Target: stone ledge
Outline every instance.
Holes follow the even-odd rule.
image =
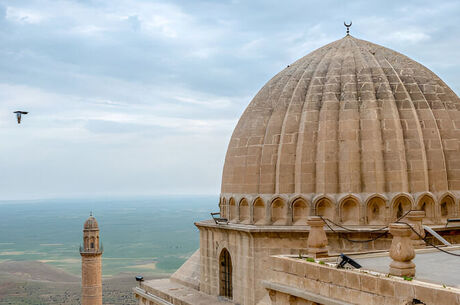
[[[203,221],[195,222],[195,226],[200,227],[215,228],[227,230],[233,230],[238,231],[255,233],[262,232],[303,232],[308,233],[310,230],[310,226],[301,226],[287,225],[283,226],[271,225],[259,225],[237,224],[232,223],[226,224],[217,224],[212,220],[205,220]],[[376,231],[375,228],[368,226],[367,227],[361,226],[353,226],[353,229],[357,232],[350,232],[338,227],[334,227],[334,230],[338,232],[351,234],[364,233],[380,233],[389,231],[386,229]],[[329,228],[325,228],[325,232],[331,232]]]
[[[137,298],[140,297],[141,297],[147,300],[154,302],[154,304],[159,305],[173,305],[173,304],[162,299],[154,295],[153,295],[138,287],[136,287],[132,289]]]
[[[275,291],[294,296],[303,299],[321,304],[328,305],[353,305],[353,304],[345,302],[338,300],[336,300],[313,293],[309,291],[296,288],[280,284],[267,281],[262,281],[261,283],[264,288]]]
[[[204,220],[193,223],[198,227],[203,227],[225,229],[246,232],[304,232],[308,233],[310,230],[310,226],[288,225],[264,225],[242,224],[237,223],[217,224],[212,220]],[[352,232],[339,227],[333,226],[335,232],[354,234],[359,233],[377,233],[388,232],[388,229],[376,230],[376,228],[382,227],[382,225],[372,226],[362,226],[350,225],[349,227],[356,231]],[[434,231],[456,231],[460,230],[460,225],[453,224],[446,227],[445,225],[429,225]],[[332,231],[326,226],[324,229],[327,232]]]
[[[140,287],[133,288],[133,291],[136,297],[142,297],[154,303],[152,304],[165,305],[207,305],[211,304],[220,305],[233,305],[232,301],[225,300],[218,297],[205,294],[199,291],[172,281],[169,279],[160,279],[158,280],[154,280],[143,282]]]

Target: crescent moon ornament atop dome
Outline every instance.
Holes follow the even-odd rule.
[[[348,25],[345,21],[344,24],[344,25],[347,29],[347,30],[346,34],[349,35],[349,30],[352,25],[352,21],[351,20],[349,24]]]

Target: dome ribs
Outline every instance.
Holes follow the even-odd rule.
[[[339,43],[336,42],[324,56],[323,56],[313,72],[313,75],[306,93],[302,107],[299,125],[297,141],[295,167],[295,193],[311,193],[315,192],[316,186],[315,180],[316,174],[316,147],[318,127],[319,117],[319,110],[321,106],[326,75],[331,61],[329,60],[338,52]]]
[[[428,190],[427,160],[420,123],[411,98],[403,82],[400,77],[399,73],[405,73],[401,68],[397,72],[394,67],[387,58],[395,57],[397,53],[392,54],[387,54],[386,58],[381,63],[383,67],[391,86],[399,114],[402,130],[404,137],[404,146],[406,153],[407,170],[409,187],[409,192],[420,192]],[[397,58],[395,60],[401,60]]]
[[[356,73],[358,89],[358,93],[360,120],[359,130],[361,155],[361,192],[368,193],[376,192],[381,193],[385,192],[384,156],[383,137],[381,129],[381,120],[380,111],[374,89],[372,70],[370,66],[373,61],[371,53],[365,48],[361,49],[356,43],[355,39],[352,40],[355,46],[354,51],[354,56],[356,63]]]
[[[415,77],[419,87],[430,106],[430,109],[435,119],[436,126],[440,136],[442,149],[444,156],[444,167],[447,177],[447,188],[456,190],[460,189],[460,156],[459,152],[460,138],[460,113],[458,109],[460,105],[460,100],[450,89],[446,84],[430,71],[424,71],[428,74],[424,80],[420,77]]]
[[[445,104],[445,108],[433,109],[433,112],[436,118],[437,125],[442,136],[443,149],[447,168],[448,184],[448,188],[451,190],[459,190],[460,188],[460,130],[460,111],[455,107],[460,106],[460,101],[452,91],[452,95],[448,94],[436,94],[437,98]],[[450,88],[444,87],[444,91],[451,92]],[[453,101],[457,101],[458,102],[454,105]]]
[[[360,44],[371,52],[372,56],[369,57],[374,88],[378,108],[380,109],[380,127],[382,138],[384,165],[385,187],[385,192],[408,192],[408,188],[407,166],[404,145],[404,140],[398,110],[394,98],[390,83],[379,61],[384,60],[380,47],[371,44],[359,39]]]
[[[443,148],[440,132],[440,128],[438,128],[434,114],[423,93],[420,88],[424,88],[426,85],[419,85],[416,81],[414,77],[419,71],[418,67],[411,67],[409,62],[408,64],[408,69],[405,69],[401,78],[405,85],[407,91],[410,95],[417,113],[418,119],[420,123],[422,132],[425,151],[427,159],[427,166],[429,182],[429,191],[433,192],[446,191],[448,188],[447,168]],[[429,89],[431,92],[435,92],[434,87]]]
[[[323,47],[298,60],[276,75],[259,91],[243,114],[235,129],[229,144],[224,166],[222,181],[222,195],[238,198],[254,197],[258,194],[279,194],[289,199],[297,194],[311,199],[326,194],[332,198],[338,198],[347,193],[359,194],[362,198],[379,194],[390,198],[396,193],[404,193],[417,199],[422,192],[442,197],[447,192],[460,191],[460,99],[439,77],[422,65],[397,52],[371,43],[348,36]]]
[[[299,125],[303,106],[305,102],[305,97],[312,80],[312,76],[317,69],[318,65],[325,56],[326,51],[320,56],[314,56],[312,61],[304,71],[297,84],[291,97],[288,108],[285,114],[282,125],[281,132],[280,143],[278,147],[276,169],[275,193],[295,193],[295,179],[296,149],[298,141]]]
[[[460,138],[460,100],[450,88],[436,75],[431,71],[419,63],[411,62],[418,69],[416,74],[414,74],[414,78],[417,83],[419,88],[423,94],[435,119],[437,129],[441,139],[442,150],[444,155],[444,162],[447,178],[447,188],[456,190],[460,189],[460,156],[459,152]]]
[[[358,99],[357,69],[354,54],[355,47],[350,36],[346,37],[347,46],[341,68],[340,79],[340,90],[341,94],[339,103],[338,122],[338,193],[359,193],[361,190],[361,184],[360,143],[360,114],[359,109],[360,107]]]
[[[261,177],[261,166],[265,139],[267,131],[267,127],[274,111],[272,106],[273,104],[273,99],[278,97],[281,92],[280,88],[284,88],[287,82],[286,79],[286,74],[283,70],[281,77],[281,80],[274,84],[272,92],[268,95],[264,101],[266,108],[263,114],[252,113],[246,120],[252,123],[251,128],[257,129],[257,140],[252,143],[247,143],[249,154],[252,159],[244,165],[246,174],[239,175],[240,178],[245,179],[244,184],[240,182],[246,190],[247,193],[260,193]],[[257,116],[259,115],[264,119],[259,121]],[[248,173],[250,177],[245,177]]]
[[[321,106],[319,112],[319,121],[317,134],[316,173],[316,193],[337,193],[338,189],[338,128],[339,102],[341,95],[341,74],[344,49],[347,40],[342,40],[339,47],[341,51],[336,53],[332,58],[326,76],[325,83],[323,87],[322,100]]]
[[[282,79],[281,74],[283,73],[278,73],[258,92],[242,115],[232,135],[227,152],[223,171],[222,184],[222,193],[241,193],[245,191],[251,193],[257,193],[259,188],[259,167],[261,151],[266,128],[266,123],[270,116],[271,108],[267,103],[272,92],[272,88],[277,86]]]
[[[283,123],[293,92],[305,70],[312,59],[310,57],[287,68],[284,79],[284,86],[278,88],[279,92],[276,99],[271,99],[271,105],[273,110],[267,124],[262,149],[262,153],[260,162],[259,189],[259,193],[276,193],[276,165],[278,161],[278,149],[280,144],[281,132]]]

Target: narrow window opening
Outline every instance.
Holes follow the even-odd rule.
[[[226,297],[230,299],[232,298],[232,264],[230,255],[228,251],[229,250],[223,249],[220,256],[219,262],[219,266],[220,272],[219,271],[220,279],[220,295]]]

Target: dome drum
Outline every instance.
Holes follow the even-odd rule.
[[[460,216],[460,204],[458,198],[449,192],[437,197],[429,193],[425,193],[415,198],[407,193],[395,193],[389,198],[382,194],[374,194],[363,198],[357,195],[349,194],[337,198],[325,195],[313,197],[295,195],[290,197],[286,196],[251,196],[243,197],[230,194],[221,197],[219,206],[222,215],[228,215],[229,223],[235,223],[257,225],[299,225],[306,226],[308,215],[320,215],[335,222],[353,226],[379,226],[387,224],[401,217],[410,209],[421,210],[425,211],[426,215],[424,219],[424,224],[445,224],[446,219]]]

